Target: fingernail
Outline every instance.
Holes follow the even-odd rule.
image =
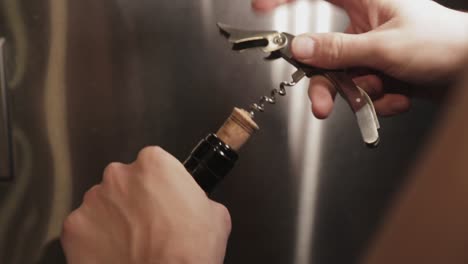
[[[294,55],[298,58],[309,58],[313,56],[314,52],[314,46],[315,44],[312,38],[308,36],[299,36],[295,38],[294,37],[292,44],[292,48]]]

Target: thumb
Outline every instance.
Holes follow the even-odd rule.
[[[360,66],[367,67],[375,67],[378,60],[376,53],[376,41],[371,41],[370,37],[372,33],[356,34],[334,33],[325,33],[321,34],[306,34],[295,37],[292,43],[292,51],[296,59],[304,63],[323,68],[334,69]]]

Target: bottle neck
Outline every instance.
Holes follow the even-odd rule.
[[[188,171],[194,178],[196,181],[205,192],[210,193],[219,182],[223,180],[226,175],[230,172],[238,158],[238,154],[214,134],[209,134],[208,136],[201,140],[199,144],[195,147],[190,155],[184,163],[184,165]]]

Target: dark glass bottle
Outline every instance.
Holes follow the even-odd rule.
[[[238,154],[228,145],[226,144],[214,134],[209,134],[208,136],[201,140],[199,144],[195,147],[190,155],[186,160],[184,164],[189,173],[193,176],[195,180],[206,193],[211,193],[217,184],[230,172],[238,158]]]
[[[238,158],[237,153],[240,149],[249,139],[253,133],[259,129],[258,125],[254,122],[250,113],[240,108],[234,108],[232,113],[220,128],[216,134],[210,134],[206,137],[198,144],[184,163],[186,168],[203,190],[207,193],[211,193],[215,187],[230,171],[234,166]]]

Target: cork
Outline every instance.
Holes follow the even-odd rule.
[[[216,134],[221,141],[230,146],[233,150],[238,151],[249,139],[252,134],[259,129],[258,125],[254,122],[252,118],[248,112],[242,109],[234,108],[233,112]]]

